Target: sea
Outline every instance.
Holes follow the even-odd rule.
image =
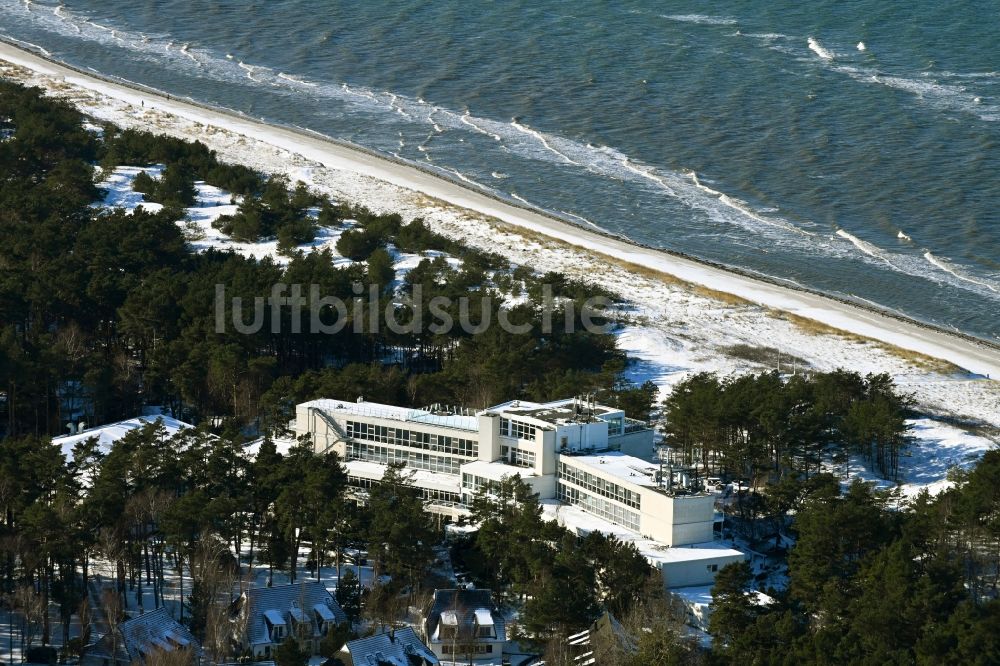
[[[575,223],[853,301],[987,340],[1000,341],[1000,4],[990,1],[733,0],[729,2],[390,2],[338,3],[309,0],[68,1],[0,0],[0,35],[75,66],[286,126],[308,129],[431,169],[446,177]]]

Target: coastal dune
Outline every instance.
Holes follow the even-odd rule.
[[[267,124],[225,110],[215,109],[178,99],[137,86],[127,85],[88,74],[0,41],[0,58],[42,76],[146,110],[163,112],[194,123],[254,139],[331,170],[348,172],[430,198],[429,206],[452,206],[480,218],[484,217],[524,231],[531,238],[544,237],[586,253],[608,267],[641,266],[643,276],[653,272],[714,292],[731,295],[770,311],[777,311],[908,351],[945,361],[980,377],[1000,378],[1000,346],[822,295],[790,287],[660,249],[646,247],[511,203],[429,172],[350,145],[304,131]],[[599,283],[600,273],[590,277]]]

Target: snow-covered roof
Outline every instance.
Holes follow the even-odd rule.
[[[591,468],[595,473],[616,478],[629,484],[648,487],[657,487],[655,475],[659,470],[658,465],[654,463],[618,452],[608,452],[601,454],[573,456],[567,455],[560,456],[560,461],[573,466]]]
[[[275,444],[276,452],[283,456],[288,454],[291,449],[299,443],[294,438],[282,437],[273,437],[271,441]],[[263,438],[258,438],[246,444],[243,448],[243,456],[248,460],[255,460],[265,439]]]
[[[544,518],[557,521],[568,529],[580,535],[596,532],[613,535],[622,541],[633,543],[644,557],[655,567],[689,561],[733,559],[746,558],[744,553],[722,542],[709,542],[682,546],[670,547],[651,539],[645,538],[626,528],[610,522],[587,512],[575,505],[567,505],[555,500],[540,500]]]
[[[565,425],[571,423],[591,423],[595,420],[625,415],[621,409],[597,404],[593,402],[589,403],[579,398],[567,398],[543,403],[520,400],[509,401],[489,408],[484,413],[499,414],[520,419],[540,425]]]
[[[456,493],[460,493],[460,479],[458,475],[415,469],[407,467],[404,471],[413,478],[410,484],[417,487]],[[351,460],[344,463],[348,475],[378,481],[382,479],[387,469],[387,465],[369,461]]]
[[[395,628],[391,633],[383,633],[347,642],[344,649],[350,656],[354,666],[380,666],[385,663],[394,666],[435,665],[439,664],[438,658],[420,640],[414,630],[410,627]]]
[[[160,421],[169,437],[181,430],[194,427],[167,415],[156,415],[154,416],[141,416],[127,420],[88,429],[82,432],[53,438],[53,443],[59,445],[64,456],[67,461],[71,460],[74,446],[95,437],[101,452],[105,454],[109,453],[115,443],[126,436],[129,432],[140,429],[146,425]]]
[[[494,608],[491,591],[483,589],[449,589],[445,590],[435,590],[432,604],[425,618],[425,635],[430,636],[429,641],[436,642],[442,640],[439,633],[440,626],[457,627],[457,637],[475,641],[479,637],[475,627],[480,626],[493,625],[495,635],[483,640],[504,642],[506,639],[504,618]]]
[[[333,615],[338,625],[349,620],[332,595],[320,581],[302,581],[304,582],[267,588],[265,587],[251,588],[246,593],[248,607],[246,629],[248,643],[252,645],[271,644],[270,634],[265,617],[272,625],[287,624],[286,614],[303,621],[312,619],[300,609],[315,609],[317,605],[325,605]]]
[[[333,399],[317,399],[300,404],[299,407],[312,408],[335,414],[348,416],[353,415],[370,417],[451,428],[472,432],[478,432],[478,417],[456,414],[439,414],[422,409],[417,409],[364,401],[359,402]]]
[[[201,649],[197,641],[190,631],[171,617],[166,607],[161,607],[122,622],[118,629],[120,640],[114,642],[110,633],[101,638],[89,652],[93,655],[110,659],[112,648],[117,647],[116,661],[126,663],[142,663],[146,656],[158,650],[169,652],[179,649],[189,648],[200,654]]]
[[[530,468],[519,467],[499,462],[475,461],[461,465],[460,469],[462,474],[472,474],[493,481],[498,481],[518,475],[523,478],[536,476]]]

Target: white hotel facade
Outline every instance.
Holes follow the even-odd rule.
[[[317,454],[335,450],[345,462],[350,484],[364,490],[379,482],[390,462],[404,462],[413,473],[412,483],[423,491],[426,509],[449,520],[466,515],[474,493],[489,482],[519,475],[549,508],[566,506],[578,519],[585,514],[586,529],[597,529],[633,537],[652,563],[663,571],[666,586],[709,584],[720,567],[743,558],[742,553],[713,544],[714,495],[676,487],[669,488],[661,481],[659,466],[654,463],[654,432],[646,423],[627,418],[623,411],[578,398],[544,403],[513,401],[471,414],[444,409],[415,409],[367,402],[324,399],[299,404],[296,409],[295,435],[309,435]]]

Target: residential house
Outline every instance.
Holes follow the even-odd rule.
[[[438,658],[420,639],[411,627],[402,627],[391,631],[347,642],[338,657],[347,666],[436,666],[441,663]]]
[[[179,653],[184,652],[189,656],[191,664],[200,664],[204,659],[203,651],[195,638],[186,627],[172,618],[165,606],[122,622],[114,631],[103,636],[93,645],[88,648],[82,663],[86,666],[108,666],[142,664],[159,653]]]
[[[505,621],[494,605],[490,591],[481,589],[448,589],[436,590],[429,608],[425,615],[423,629],[426,643],[442,662],[455,662],[481,664],[501,664],[506,643]]]
[[[255,659],[270,659],[275,648],[290,637],[296,638],[302,650],[311,655],[319,655],[323,638],[335,627],[349,620],[333,596],[320,581],[305,581],[300,583],[266,588],[253,588],[245,592],[241,598],[237,615],[242,631],[238,639],[244,651]]]

